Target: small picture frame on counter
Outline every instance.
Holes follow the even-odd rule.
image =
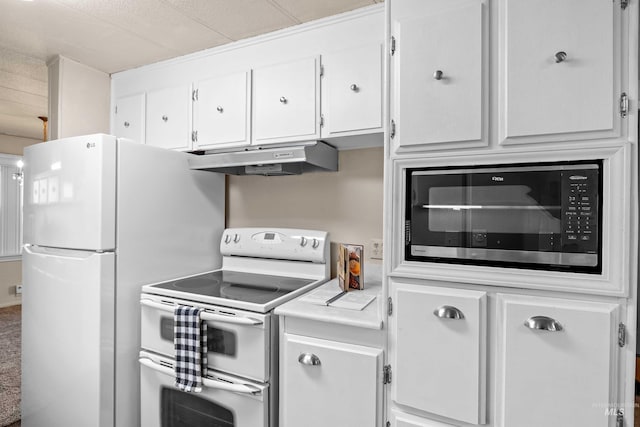
[[[358,290],[364,289],[364,249],[363,245],[344,244],[339,244],[338,249],[338,257],[337,268],[338,282],[340,287],[343,291]]]

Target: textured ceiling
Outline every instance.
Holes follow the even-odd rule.
[[[0,0],[0,134],[38,139],[42,139],[42,123],[37,116],[47,116],[47,61],[59,54],[107,73],[112,73],[182,55],[373,4],[384,0],[32,0]]]

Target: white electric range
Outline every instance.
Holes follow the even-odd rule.
[[[211,272],[161,283],[143,286],[141,297],[141,425],[173,427],[185,425],[216,425],[234,427],[277,426],[277,410],[278,320],[272,309],[320,285],[329,279],[330,266],[328,233],[320,231],[278,228],[233,228],[224,230],[221,240],[222,268]],[[176,305],[187,305],[202,308],[201,319],[207,323],[208,358],[208,375],[203,379],[203,393],[185,393],[174,387],[173,311]]]

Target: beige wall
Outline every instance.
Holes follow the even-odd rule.
[[[254,176],[228,176],[227,227],[256,226],[290,227],[326,230],[330,233],[332,258],[332,276],[335,276],[336,243],[365,244],[365,262],[377,262],[369,259],[371,238],[381,239],[383,234],[383,148],[370,148],[369,149],[347,150],[339,152],[339,171],[311,173],[295,176],[270,177]]]

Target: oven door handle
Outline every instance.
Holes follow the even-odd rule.
[[[214,313],[203,311],[200,315],[201,320],[206,320],[217,321],[235,324],[248,325],[258,325],[263,324],[263,320],[245,316],[236,316]],[[149,299],[142,298],[139,304],[149,307],[173,313],[176,305],[171,305],[154,301]]]
[[[248,384],[236,383],[230,383],[225,381],[202,377],[202,384],[208,388],[217,389],[239,393],[254,395],[260,395],[263,391],[259,388]],[[175,377],[175,372],[172,368],[155,363],[153,360],[142,356],[139,360],[140,364],[169,376]]]

